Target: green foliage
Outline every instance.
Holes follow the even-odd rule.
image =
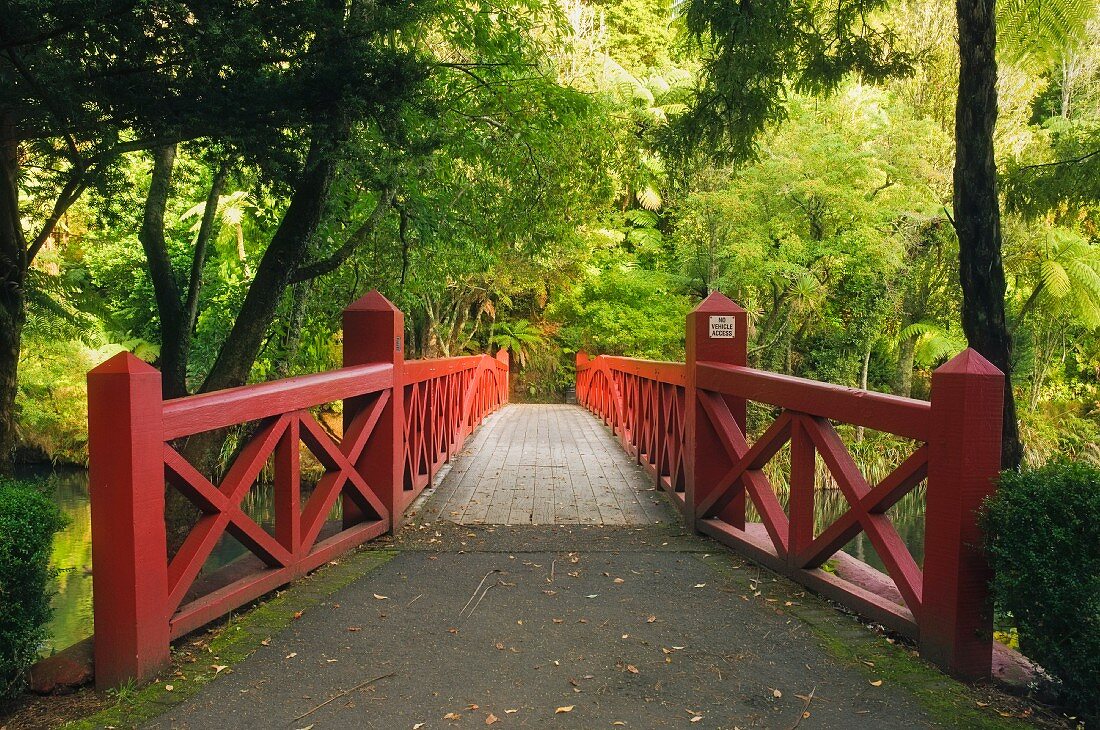
[[[508,350],[517,361],[521,367],[525,367],[532,352],[536,352],[547,343],[541,330],[525,319],[521,319],[514,322],[500,322],[495,324],[496,332],[490,338],[491,343],[503,349]]]
[[[559,335],[567,352],[586,351],[593,354],[607,354],[663,360],[677,360],[683,357],[685,316],[692,306],[690,298],[678,293],[676,279],[666,272],[642,268],[616,248],[610,248],[588,270],[579,285],[552,304],[547,315],[563,323]]]
[[[867,81],[873,82],[911,73],[914,58],[897,48],[896,32],[873,19],[886,4],[881,0],[847,0],[825,5],[803,0],[780,0],[763,4],[732,4],[718,0],[689,0],[683,18],[687,34],[696,42],[704,62],[699,87],[689,111],[679,120],[678,131],[704,154],[715,154],[738,161],[754,159],[757,154],[757,137],[769,127],[786,119],[788,91],[820,95],[834,90],[851,73]]]
[[[1096,5],[1088,0],[1010,0],[997,4],[997,43],[999,55],[1013,63],[1042,68],[1048,67],[1058,62],[1069,47],[1077,46],[1086,39],[1085,24],[1095,15]]]
[[[53,535],[64,527],[64,520],[59,509],[31,484],[0,477],[0,703],[10,700],[22,690],[25,672],[36,659],[41,644],[45,637],[44,628],[51,615],[49,585],[52,574],[49,564]]]
[[[987,538],[987,551],[996,576],[992,585],[999,608],[1011,614],[1019,633],[1021,649],[1059,679],[1064,701],[1087,719],[1100,720],[1100,469],[1067,461],[1055,461],[1040,469],[1002,475],[997,493],[986,502],[981,519]]]

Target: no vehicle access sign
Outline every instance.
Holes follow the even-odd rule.
[[[735,329],[735,318],[730,315],[717,315],[709,317],[709,334],[710,338],[733,338],[736,336]]]

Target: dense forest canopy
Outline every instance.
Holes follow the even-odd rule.
[[[214,3],[73,0],[57,3],[5,2],[0,15],[0,448],[23,459],[84,460],[84,371],[125,347],[164,370],[166,397],[337,367],[340,361],[340,310],[363,292],[376,287],[405,311],[410,357],[436,357],[506,346],[515,356],[517,398],[560,399],[576,350],[661,359],[682,358],[684,314],[709,291],[722,291],[750,311],[750,364],[771,370],[915,397],[927,397],[931,370],[986,332],[972,317],[1003,306],[1001,342],[1011,365],[1025,460],[1036,464],[1060,452],[1100,461],[1100,24],[1092,4],[1059,0],[1060,14],[1037,16],[1026,0],[1000,8],[994,120],[984,119],[998,178],[985,179],[955,167],[982,142],[956,124],[961,65],[955,18],[972,0],[850,0],[827,7],[801,0],[765,4],[775,16],[749,18],[738,4],[697,0],[674,6],[665,0],[349,2]],[[960,189],[977,181],[995,193],[975,228],[962,226]],[[1003,261],[1003,295],[994,281],[975,295],[970,250]]]

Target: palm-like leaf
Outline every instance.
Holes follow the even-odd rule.
[[[1006,0],[997,4],[997,46],[1004,59],[1015,64],[1025,66],[1035,70],[1043,70],[1054,65],[1066,51],[1079,45],[1085,39],[1085,26],[1096,12],[1096,4],[1091,0]]]

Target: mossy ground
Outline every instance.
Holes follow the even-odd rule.
[[[734,584],[743,586],[747,599],[761,601],[802,621],[827,652],[837,660],[860,670],[867,677],[869,690],[889,684],[910,693],[935,721],[947,727],[981,730],[1017,730],[1038,725],[1048,727],[1073,727],[1055,714],[1036,707],[987,685],[967,685],[952,679],[919,657],[914,649],[902,639],[872,630],[856,618],[794,583],[763,568],[753,568],[748,562],[750,578],[746,579],[745,561],[729,553],[718,553],[700,558]]]
[[[343,556],[316,572],[251,608],[231,615],[226,621],[206,633],[185,639],[174,647],[172,667],[159,679],[144,687],[126,686],[113,691],[113,705],[89,717],[71,722],[64,727],[76,730],[135,727],[193,696],[222,672],[233,672],[233,666],[247,658],[273,636],[277,634],[305,612],[323,604],[340,589],[385,564],[398,553],[390,549],[363,549]]]

